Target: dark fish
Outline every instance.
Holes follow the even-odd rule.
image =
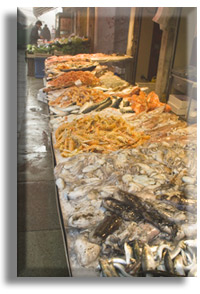
[[[109,96],[108,98],[105,99],[99,103],[96,103],[92,105],[85,109],[82,113],[88,113],[94,110],[100,106],[106,103],[111,100]]]
[[[166,269],[169,273],[173,274],[175,273],[174,269],[174,265],[168,249],[165,249],[164,258],[164,262]]]
[[[121,223],[122,223],[122,219],[118,216],[114,214],[110,215],[107,215],[103,220],[96,228],[93,235],[95,237],[99,237],[103,240],[104,240],[111,234],[120,227]]]
[[[131,104],[130,103],[129,101],[123,101],[123,107],[127,107]]]
[[[135,214],[139,217],[143,217],[143,210],[144,210],[139,197],[131,193],[129,193],[120,189],[119,191],[118,189],[119,194],[123,197],[125,203],[132,207],[133,210]]]
[[[96,111],[100,111],[108,107],[112,104],[112,101],[110,97],[108,97],[106,102],[102,104],[97,108],[96,107]]]
[[[118,98],[113,104],[111,107],[113,108],[117,108],[115,109],[119,108],[119,106],[121,102],[123,99],[124,98]]]
[[[132,207],[135,214],[144,219],[156,227],[161,231],[171,235],[171,239],[175,237],[178,231],[178,228],[174,222],[166,217],[166,214],[162,213],[162,211],[158,210],[153,204],[147,201],[143,200],[140,199],[140,197],[122,190],[119,190],[119,194],[123,197],[125,202],[126,202]]]
[[[137,221],[138,220],[138,216],[136,215],[135,214],[131,207],[124,202],[111,197],[107,197],[107,198],[103,200],[103,206],[110,211],[118,215],[124,219],[127,220]]]
[[[141,263],[142,262],[138,261],[137,262],[129,264],[125,266],[125,271],[131,275],[133,276],[137,276],[137,275],[141,268]]]
[[[138,240],[133,240],[132,244],[133,252],[133,256],[137,261],[141,259],[141,251]]]
[[[141,260],[142,267],[143,271],[151,270],[156,268],[157,264],[154,259],[154,257],[151,251],[151,248],[147,245],[149,244],[144,244],[142,251]]]
[[[194,199],[188,199],[175,195],[172,196],[164,199],[163,202],[168,203],[169,203],[178,209],[182,211],[185,211],[197,214],[197,201]]]
[[[94,65],[92,66],[79,68],[67,69],[61,69],[62,72],[79,71],[93,71],[96,67],[96,65]]]

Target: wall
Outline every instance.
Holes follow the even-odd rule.
[[[99,7],[95,9],[95,27],[94,52],[100,52],[108,54],[117,53],[121,54],[125,54],[126,52],[128,33],[129,23],[130,11],[129,7],[122,8],[124,7]]]
[[[184,7],[182,10],[179,30],[177,42],[176,52],[175,57],[174,64],[174,68],[185,67],[189,65],[191,56],[193,42],[193,38],[194,38],[196,33],[197,15],[196,10],[197,9],[193,8]]]
[[[122,54],[126,54],[127,45],[128,33],[129,26],[130,10],[132,10],[128,7],[122,8],[124,7],[119,7],[121,8],[116,8],[115,28],[114,47],[114,52],[117,53]]]
[[[94,52],[99,52],[109,54],[113,53],[114,46],[115,26],[115,22],[116,8],[114,7],[98,7],[100,8],[95,8],[95,31],[94,48]]]
[[[152,19],[155,13],[155,7],[154,9],[148,8],[144,8],[142,14],[142,18],[141,29],[139,46],[138,57],[136,75],[136,82],[141,82],[145,80],[140,79],[142,75],[146,77],[147,79],[148,73],[149,59],[150,57],[151,47],[153,28],[153,23]]]

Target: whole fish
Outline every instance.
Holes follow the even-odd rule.
[[[128,220],[137,221],[138,219],[138,217],[134,212],[131,207],[124,202],[113,198],[112,197],[108,197],[103,200],[103,206],[107,209],[123,218],[124,220]]]
[[[142,251],[142,255],[141,258],[143,272],[144,271],[154,270],[156,268],[157,264],[154,259],[154,257],[149,246],[146,244],[145,243]]]
[[[129,243],[125,242],[124,244],[124,248],[126,260],[126,263],[129,264],[131,263],[131,258],[133,258],[133,251],[131,246],[127,244]]]
[[[164,262],[166,269],[169,273],[174,274],[174,265],[168,249],[165,249],[166,253],[165,251],[164,258]]]
[[[116,267],[114,268],[118,270],[121,275],[121,276],[126,277],[132,277],[132,275],[128,274],[125,270],[124,266],[122,264],[118,263],[113,263],[113,266]]]
[[[133,252],[133,257],[138,261],[140,261],[141,257],[141,249],[140,249],[138,240],[133,240],[132,244]]]
[[[111,265],[107,260],[101,259],[99,259],[100,266],[102,270],[103,274],[103,276],[110,277],[119,277],[119,276],[116,271],[112,263]]]
[[[114,214],[110,215],[107,215],[103,220],[96,228],[93,235],[95,237],[99,237],[103,240],[104,240],[111,234],[120,227],[121,223],[122,223],[122,219],[118,216]]]
[[[182,257],[181,255],[177,255],[175,259],[174,260],[174,269],[175,273],[181,275],[185,275],[184,267]]]

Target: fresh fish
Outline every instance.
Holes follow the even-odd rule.
[[[107,262],[112,263],[118,263],[124,265],[126,265],[127,264],[125,260],[121,258],[117,257],[114,257],[107,260],[109,261]]]
[[[186,246],[183,240],[181,240],[173,250],[171,250],[169,254],[170,254],[171,259],[174,259],[181,251],[181,249],[185,249],[186,247]]]
[[[174,265],[168,249],[165,249],[164,258],[164,262],[166,269],[169,273],[174,274]]]
[[[119,108],[119,106],[121,102],[123,99],[124,98],[118,98],[112,105],[111,107],[113,108],[117,108],[115,109]]]
[[[143,271],[155,270],[154,269],[156,268],[157,264],[154,259],[154,257],[149,246],[146,243],[143,247],[141,259],[142,261],[142,267]]]
[[[103,276],[108,277],[119,277],[119,276],[116,271],[115,267],[114,267],[112,263],[111,265],[108,261],[101,258],[102,259],[99,259],[100,266],[103,274]]]
[[[137,262],[126,265],[125,270],[127,273],[128,273],[132,276],[137,276],[137,275],[141,268],[141,261],[135,261]]]
[[[132,245],[133,251],[133,255],[134,257],[138,262],[141,258],[141,249],[140,249],[138,240],[133,240]]]
[[[108,101],[108,98],[107,98],[102,101],[98,103],[93,104],[82,111],[83,114],[88,113],[94,110],[103,104],[111,100],[110,99],[110,97]]]
[[[188,277],[197,277],[197,264],[194,263],[188,273]]]
[[[170,246],[164,243],[162,244],[157,248],[156,259],[157,260],[162,260],[163,256],[163,252],[165,249],[169,249],[170,250],[171,249]]]
[[[119,216],[112,214],[114,215],[107,215],[103,220],[96,228],[93,235],[95,237],[99,237],[103,240],[104,240],[111,234],[116,230],[118,229],[122,222],[122,220]]]
[[[119,272],[123,277],[132,277],[132,275],[128,274],[125,270],[124,266],[121,264],[117,263],[113,263],[113,265]]]
[[[185,275],[184,267],[182,257],[181,255],[177,255],[174,260],[174,269],[175,273],[181,275]]]
[[[130,206],[129,206],[124,202],[111,197],[108,197],[103,200],[103,206],[114,213],[118,215],[124,219],[127,220],[131,220],[133,221],[138,219],[137,217],[132,210]]]
[[[105,103],[103,103],[99,106],[97,107],[95,111],[100,111],[104,109],[105,108],[109,107],[112,103],[112,101],[110,97],[106,99],[108,100],[105,101]]]
[[[127,244],[127,242],[124,243],[124,248],[126,260],[126,263],[129,264],[131,263],[131,258],[133,258],[133,251],[130,245]]]
[[[168,234],[173,238],[175,237],[178,230],[176,226],[176,224],[166,217],[167,216],[161,212],[163,211],[158,211],[154,205],[148,201],[141,200],[140,197],[122,190],[119,190],[119,194],[123,197],[125,202],[127,202],[127,204],[131,206],[134,212],[138,217],[143,218],[148,222],[152,224],[160,230]]]
[[[188,212],[197,213],[197,201],[194,199],[187,199],[180,195],[174,195],[170,196],[166,195],[160,195],[156,198],[164,202],[164,203],[172,205],[178,209],[184,211]]]

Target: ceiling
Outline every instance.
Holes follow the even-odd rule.
[[[35,17],[38,17],[47,12],[57,8],[58,7],[33,7],[33,15],[34,13]]]

